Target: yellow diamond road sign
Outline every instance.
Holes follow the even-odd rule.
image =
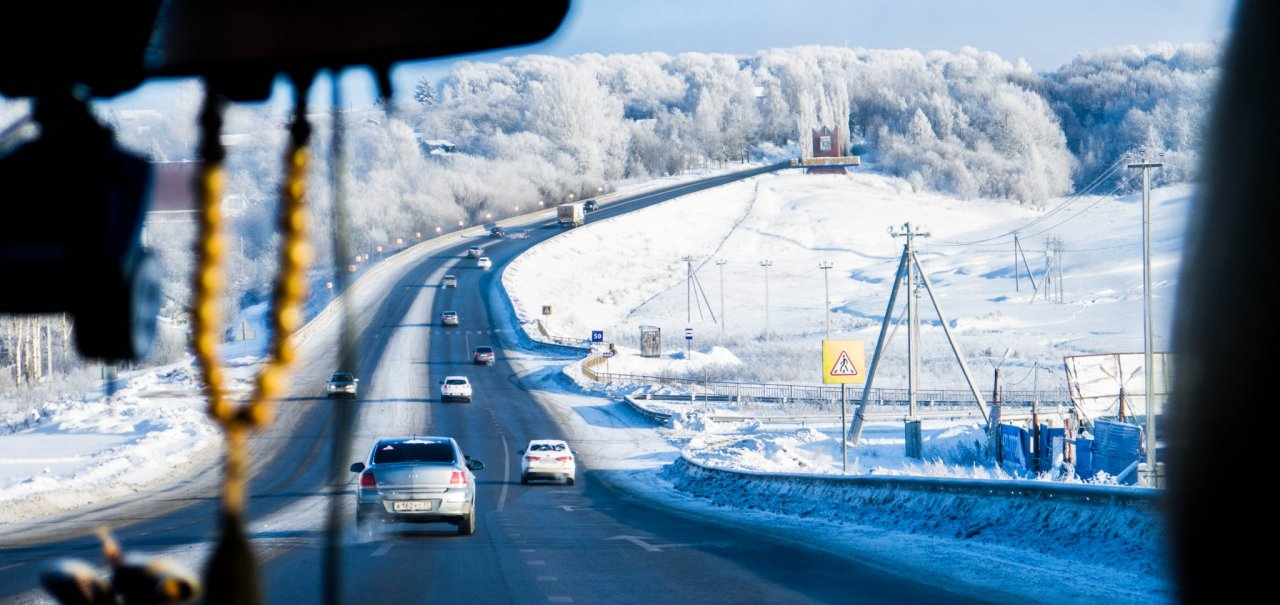
[[[858,340],[823,340],[823,382],[830,384],[864,384],[866,379],[864,341]]]

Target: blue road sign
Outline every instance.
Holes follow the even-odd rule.
[[[601,330],[592,330],[591,333],[591,342],[596,343],[600,343],[604,342],[604,332]]]

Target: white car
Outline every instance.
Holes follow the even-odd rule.
[[[574,485],[576,476],[575,454],[564,440],[536,439],[529,442],[528,446],[519,452],[522,456],[521,461],[521,484],[528,484],[530,480],[537,479],[564,480],[567,485]]]
[[[471,384],[466,376],[447,376],[440,382],[440,393],[442,402],[456,401],[470,402],[472,398],[472,388]]]
[[[477,261],[477,266],[483,269],[488,269],[492,267],[492,262],[490,258],[486,256],[481,256]]]
[[[480,258],[483,254],[483,247],[479,246],[470,246],[467,251],[467,256],[471,258]]]
[[[456,275],[449,274],[443,276],[441,286],[445,288],[457,288],[458,283]]]
[[[457,311],[447,310],[441,314],[441,324],[444,326],[452,326],[454,327],[459,326],[460,322]]]

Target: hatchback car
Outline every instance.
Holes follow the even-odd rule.
[[[448,437],[399,437],[379,440],[375,443],[366,460],[352,464],[349,470],[360,474],[356,494],[356,529],[363,535],[370,535],[376,524],[383,522],[404,522],[419,523],[442,522],[454,524],[461,535],[474,534],[476,523],[476,493],[474,471],[485,468],[483,462],[466,457],[455,440]]]
[[[479,246],[470,246],[467,251],[467,256],[471,258],[478,258],[482,256],[484,252],[483,247]]]
[[[352,374],[348,372],[334,372],[328,382],[326,389],[328,398],[355,398],[357,395],[358,379]]]
[[[478,365],[494,365],[496,360],[494,349],[489,346],[480,346],[475,349],[473,356],[474,363]]]
[[[441,282],[441,286],[445,288],[456,288],[458,284],[456,275],[444,275]]]
[[[589,212],[597,210],[599,206],[597,200],[593,199],[585,201],[583,206],[584,210]]]
[[[563,480],[568,485],[574,485],[576,474],[575,454],[566,442],[561,440],[542,439],[530,441],[526,449],[520,450],[521,457],[521,483],[526,484],[535,479]]]
[[[450,310],[442,312],[441,323],[444,326],[458,326],[460,322],[457,312]]]
[[[472,388],[471,384],[466,376],[447,376],[440,382],[440,393],[442,402],[457,401],[470,402],[472,398]]]
[[[490,258],[486,256],[481,256],[477,261],[477,266],[483,269],[487,269],[492,267],[492,262]]]

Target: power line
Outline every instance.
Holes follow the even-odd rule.
[[[1027,229],[1065,209],[1072,204],[1082,198],[1117,171],[1125,164],[1122,158],[1111,165],[1084,188],[1068,197],[1045,213],[1016,228],[995,236],[969,241],[950,241],[942,240],[933,242],[938,245],[949,246],[963,246],[978,245],[995,242],[987,245],[1002,245],[1008,243],[1005,239],[1020,231]]]

